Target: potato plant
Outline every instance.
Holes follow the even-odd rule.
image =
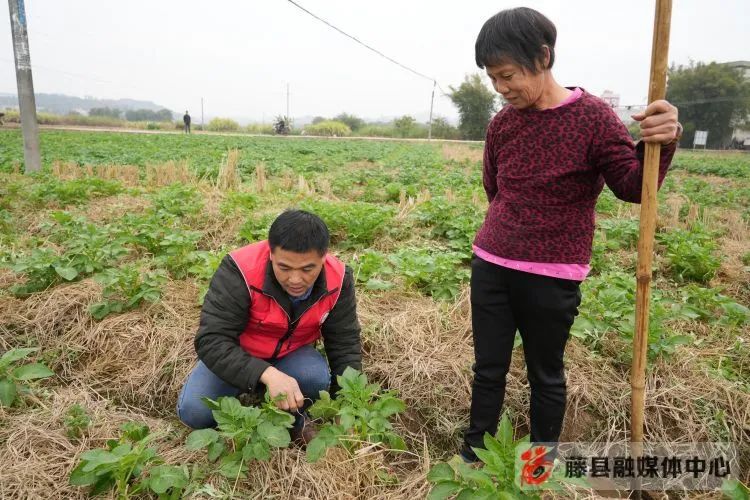
[[[447,462],[439,462],[432,467],[427,476],[427,480],[434,484],[428,496],[428,500],[441,500],[449,498],[463,499],[502,500],[512,500],[517,499],[536,500],[542,498],[532,486],[526,485],[522,490],[518,470],[526,463],[524,454],[517,456],[518,451],[528,449],[526,453],[533,452],[529,445],[529,435],[514,441],[512,425],[506,412],[500,420],[495,437],[486,432],[483,438],[484,448],[472,448],[480,462],[478,468],[465,463],[458,455]],[[588,487],[584,479],[565,478],[562,469],[556,465],[549,472],[549,478],[544,481],[544,489],[556,489],[564,482],[584,487]],[[548,448],[534,446],[541,457],[548,452]]]
[[[155,434],[150,434],[148,426],[129,421],[121,426],[122,434],[120,438],[107,441],[106,448],[90,450],[81,454],[79,463],[70,474],[70,484],[76,486],[90,486],[92,495],[102,494],[113,489],[118,499],[125,500],[147,492],[155,493],[160,500],[176,500],[180,498],[183,490],[189,483],[189,473],[186,466],[165,465],[154,447],[150,446],[159,436]]]
[[[219,461],[218,473],[232,479],[247,475],[251,460],[266,461],[270,459],[272,448],[286,448],[291,441],[289,430],[293,425],[295,419],[290,413],[280,410],[268,399],[259,407],[244,407],[235,397],[222,397],[215,401],[208,398],[202,399],[212,410],[212,414],[217,423],[217,428],[196,430],[188,436],[186,445],[189,450],[207,449],[209,462]]]
[[[33,353],[39,350],[38,348],[16,348],[5,352],[0,358],[0,406],[9,407],[13,405],[18,399],[19,395],[30,392],[27,382],[34,380],[48,378],[54,376],[53,372],[43,364],[39,363],[31,363],[21,364],[23,360]]]
[[[144,302],[156,302],[161,296],[161,288],[167,279],[164,270],[147,271],[143,274],[136,265],[130,264],[117,268],[111,268],[96,276],[96,280],[104,285],[102,293],[102,301],[90,305],[89,311],[95,319],[100,320],[112,313],[118,313],[134,309]]]
[[[317,435],[307,446],[307,459],[311,462],[318,461],[329,447],[341,446],[351,452],[364,444],[379,443],[393,450],[406,450],[404,440],[394,431],[390,418],[406,409],[404,402],[396,397],[394,391],[382,391],[378,383],[368,383],[366,375],[348,367],[337,379],[340,388],[334,400],[327,391],[321,391],[320,397],[309,409],[310,414],[323,422]]]
[[[84,407],[78,404],[74,404],[65,412],[64,425],[68,437],[73,440],[79,439],[86,433],[88,428],[91,424],[91,420]]]

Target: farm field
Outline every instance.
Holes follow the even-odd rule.
[[[154,438],[151,444],[167,464],[185,466],[190,478],[184,494],[192,498],[425,498],[431,489],[427,471],[456,453],[469,412],[472,353],[468,291],[470,245],[488,206],[481,184],[482,144],[414,143],[383,141],[42,131],[43,175],[22,176],[23,149],[20,130],[0,130],[0,352],[34,347],[24,362],[42,362],[55,376],[20,382],[13,406],[0,406],[0,498],[86,498],[88,489],[68,483],[83,454],[121,436],[120,426],[129,422],[148,425]],[[321,216],[331,228],[333,251],[355,270],[362,335],[364,374],[405,401],[406,409],[393,418],[394,431],[406,442],[404,453],[369,444],[350,451],[335,447],[314,464],[296,447],[273,450],[268,461],[252,461],[247,474],[228,480],[206,457],[206,452],[185,447],[188,431],[174,415],[178,392],[195,361],[193,346],[202,296],[220,259],[232,249],[265,237],[271,220],[286,207],[305,207]],[[750,154],[684,151],[677,154],[659,196],[646,396],[646,440],[655,442],[730,441],[742,446],[743,482],[750,479]],[[626,442],[629,428],[631,340],[634,329],[635,269],[639,206],[620,202],[606,188],[598,203],[592,273],[582,286],[583,300],[567,346],[568,406],[561,440]],[[521,347],[517,347],[508,381],[506,404],[516,439],[528,434],[528,390]],[[594,491],[578,490],[578,498],[596,497]],[[692,495],[696,498],[721,498],[717,492]]]

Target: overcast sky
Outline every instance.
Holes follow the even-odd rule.
[[[362,47],[283,0],[210,1],[179,0],[25,0],[36,92],[114,98],[148,99],[178,112],[187,109],[200,121],[200,98],[205,99],[205,115],[269,119],[286,111],[286,85],[291,87],[291,115],[333,115],[345,111],[369,118],[407,114],[427,116],[432,83],[402,69]],[[613,1],[609,0],[529,0],[525,3],[477,0],[297,0],[301,5],[398,61],[436,79],[444,90],[460,83],[466,74],[477,71],[473,55],[474,40],[484,20],[501,9],[523,5],[539,9],[557,25],[558,37],[554,75],[560,84],[581,86],[598,96],[607,88],[620,94],[623,105],[646,101],[653,22],[654,0]],[[750,60],[750,0],[674,0],[670,62]],[[0,3],[0,92],[16,93],[7,2]],[[435,98],[435,114],[454,118],[457,112],[446,97]]]

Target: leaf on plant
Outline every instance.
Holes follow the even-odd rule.
[[[186,467],[182,467],[170,465],[160,465],[152,468],[149,472],[148,484],[152,491],[160,495],[165,493],[171,489],[180,490],[186,486],[189,480],[189,476]]]
[[[100,320],[107,316],[110,312],[110,304],[107,302],[101,302],[95,303],[90,305],[88,309],[91,316],[95,319]]]
[[[4,353],[0,358],[0,369],[8,366],[12,363],[26,357],[30,354],[39,350],[39,348],[18,348],[16,349],[12,349]]]
[[[222,463],[219,469],[219,473],[225,477],[232,479],[235,479],[243,473],[244,469],[247,469],[243,461],[234,459],[236,454],[234,454],[229,457],[225,457],[226,460],[222,460]]]
[[[721,491],[725,497],[731,500],[750,500],[750,489],[742,483],[734,478],[730,480],[725,480],[722,485]]]
[[[149,428],[146,424],[142,424],[135,422],[126,422],[120,427],[124,434],[124,437],[131,441],[136,442],[141,440],[145,438],[149,433]]]
[[[270,446],[280,448],[287,447],[291,441],[289,431],[283,427],[276,426],[269,422],[263,422],[259,425],[257,430],[259,434]]]
[[[432,467],[427,475],[427,480],[431,482],[452,481],[454,480],[454,472],[450,465],[444,462],[440,462],[442,463],[438,463]]]
[[[427,500],[443,500],[448,498],[462,489],[460,483],[453,481],[444,481],[446,482],[441,482],[435,485],[427,496]]]
[[[77,466],[73,470],[70,475],[69,481],[71,485],[76,486],[87,486],[96,483],[98,479],[99,475],[95,472],[84,472],[83,468],[87,462],[83,461]]]
[[[17,396],[17,389],[15,384],[13,381],[6,379],[0,379],[0,405],[10,407],[15,400]]]
[[[106,450],[100,449],[85,451],[81,456],[81,458],[84,462],[81,470],[84,472],[89,472],[102,465],[119,462],[120,458],[122,458]]]
[[[508,416],[507,411],[502,417],[498,427],[497,440],[502,447],[506,449],[512,447],[513,443],[513,430],[512,425]]]
[[[398,399],[391,397],[380,400],[379,409],[382,415],[386,417],[399,413],[403,412],[406,408],[405,403]]]
[[[208,447],[208,461],[212,462],[216,461],[220,455],[224,452],[225,448],[224,442],[219,441],[211,443]]]
[[[78,276],[78,272],[75,268],[71,267],[63,266],[55,266],[55,272],[65,280],[70,281],[74,279]]]
[[[407,449],[404,441],[401,437],[394,433],[391,432],[387,434],[387,440],[390,448],[394,450],[399,450],[403,451]]]
[[[209,429],[202,429],[191,432],[186,441],[186,447],[190,450],[197,450],[208,446],[215,443],[219,439],[219,435],[216,430],[208,428]]]
[[[328,442],[324,439],[319,438],[321,437],[316,437],[307,444],[306,455],[307,461],[312,463],[316,462],[324,455],[326,450],[329,446]]]
[[[12,373],[13,377],[17,380],[29,380],[46,378],[54,376],[54,372],[44,365],[40,363],[33,363],[16,368]]]

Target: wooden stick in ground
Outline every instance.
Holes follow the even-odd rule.
[[[657,197],[659,162],[661,148],[659,144],[647,143],[645,151],[638,248],[635,333],[633,343],[633,358],[631,372],[631,442],[634,443],[633,456],[640,456],[642,452],[644,421],[645,376],[648,342],[650,290],[651,284],[654,239],[657,211]],[[672,0],[656,0],[648,103],[665,98]]]

